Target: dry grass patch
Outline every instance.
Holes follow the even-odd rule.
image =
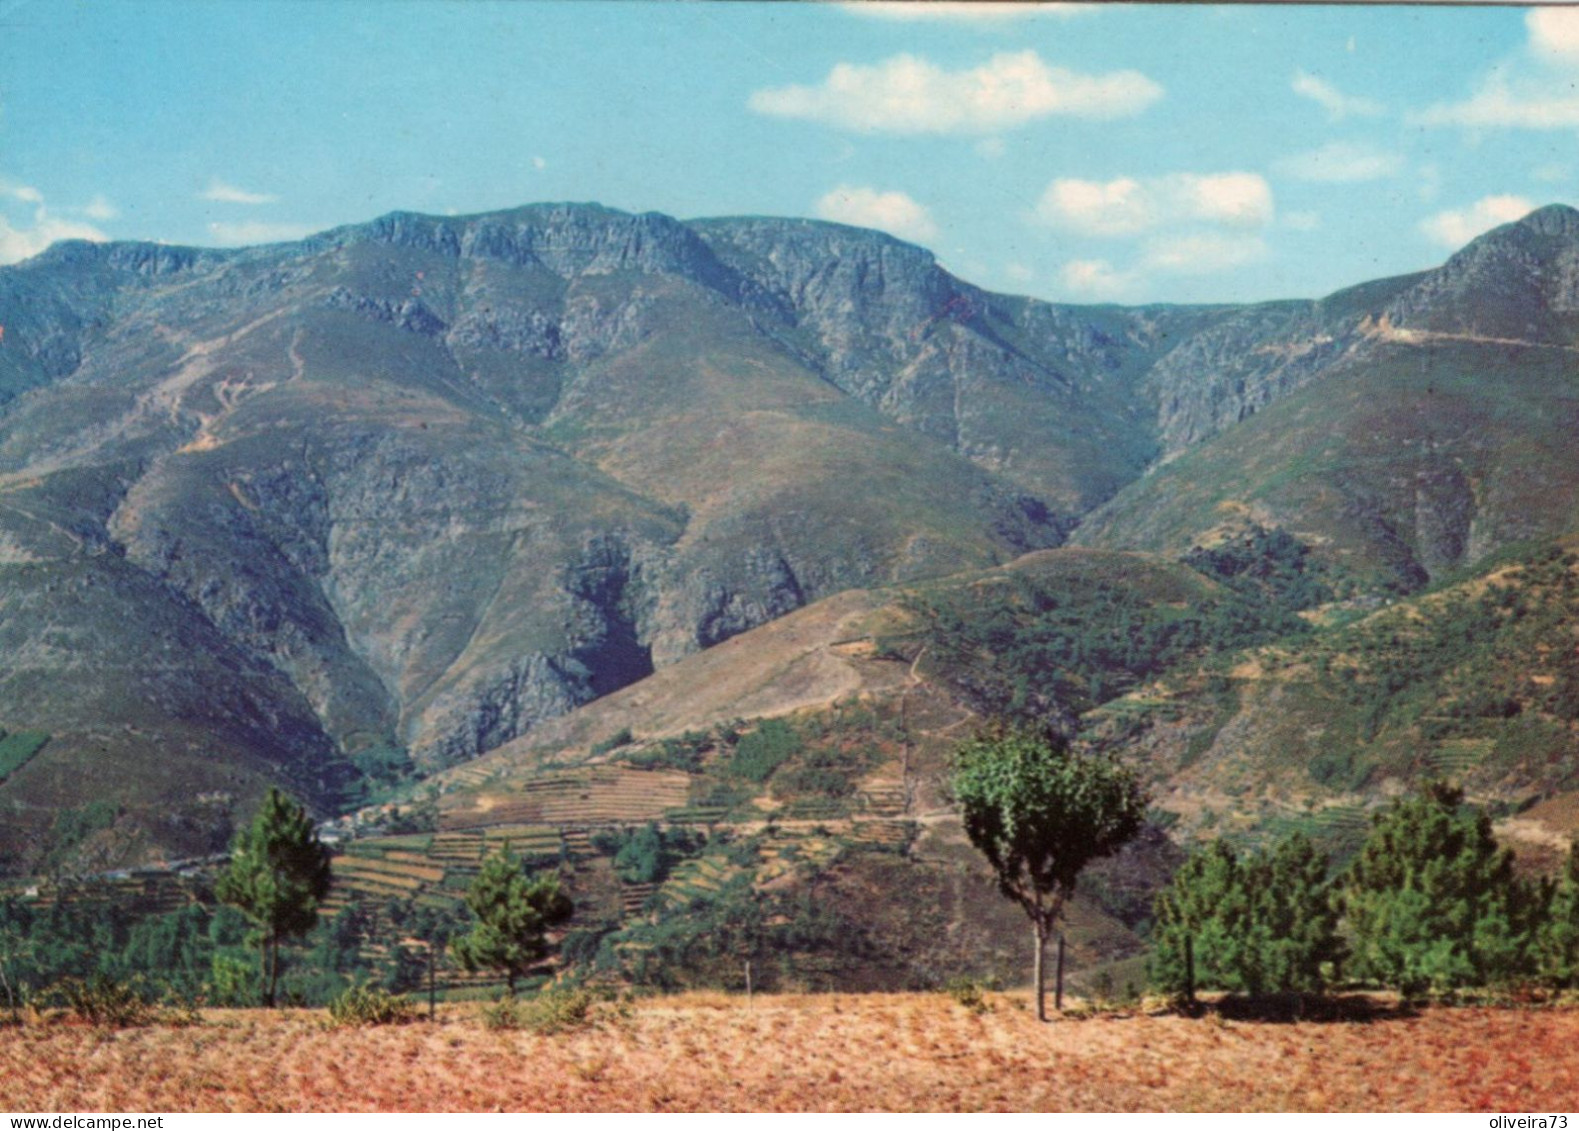
[[[944,995],[757,996],[752,1002],[717,993],[648,1000],[586,1028],[549,1035],[484,1029],[475,1007],[449,1007],[435,1024],[331,1031],[318,1011],[211,1011],[201,1027],[108,1032],[59,1023],[0,1030],[0,1074],[14,1110],[392,1111],[859,1110],[1481,1110],[1510,1104],[1521,1110],[1564,1108],[1579,1091],[1579,1066],[1570,1053],[1579,1036],[1579,1010],[1443,1009],[1358,1023],[1263,1023],[1167,1016],[1104,1017],[1039,1025],[1020,997],[993,994],[991,1012],[971,1012]]]

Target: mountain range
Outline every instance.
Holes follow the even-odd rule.
[[[230,809],[281,783],[327,814],[367,796],[367,785],[500,765],[572,732],[587,704],[662,686],[673,730],[726,674],[700,660],[728,640],[738,657],[785,615],[830,600],[884,605],[892,593],[1053,557],[1124,575],[1139,560],[1169,571],[1274,533],[1295,549],[1333,608],[1404,599],[1460,580],[1509,553],[1574,534],[1579,503],[1579,211],[1555,204],[1478,238],[1438,269],[1354,287],[1320,300],[1213,306],[1070,306],[987,292],[948,273],[929,251],[872,231],[771,217],[695,220],[555,203],[456,219],[399,213],[288,244],[220,252],[140,243],[62,243],[0,276],[0,730],[48,739],[0,769],[0,871],[41,867],[62,814],[110,803],[93,842],[106,863],[212,851],[227,838]],[[808,704],[771,664],[753,678],[761,703]],[[832,682],[827,702],[860,685]]]

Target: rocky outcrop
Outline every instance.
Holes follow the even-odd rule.
[[[1357,319],[1335,325],[1327,321],[1316,303],[1289,303],[1253,307],[1229,316],[1171,349],[1152,367],[1145,384],[1157,405],[1159,439],[1164,455],[1174,455],[1214,436],[1319,377],[1350,350],[1358,339]]]
[[[1520,221],[1497,228],[1466,246],[1391,304],[1385,313],[1393,325],[1417,330],[1518,343],[1569,346],[1579,343],[1579,271],[1579,211],[1560,204],[1537,210]]]

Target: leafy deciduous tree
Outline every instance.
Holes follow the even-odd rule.
[[[956,749],[952,785],[968,837],[993,866],[1001,893],[1017,902],[1031,919],[1035,940],[1034,977],[1038,1018],[1046,1021],[1044,962],[1046,943],[1074,889],[1080,871],[1093,859],[1108,855],[1139,833],[1147,799],[1133,772],[1111,760],[1077,756],[1058,738],[1000,726],[984,732]]]

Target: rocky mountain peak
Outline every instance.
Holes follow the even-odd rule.
[[[656,212],[631,214],[593,204],[555,203],[452,219],[399,211],[335,234],[349,242],[370,241],[420,249],[449,256],[503,261],[514,266],[542,268],[563,279],[625,272],[681,275],[712,286],[727,285],[726,273],[705,243],[683,223]]]
[[[1533,231],[1544,236],[1562,237],[1568,239],[1579,239],[1579,211],[1567,205],[1554,203],[1535,210],[1517,222],[1517,226]]]
[[[819,221],[747,217],[693,222],[695,227],[721,257],[789,306],[805,314],[823,317],[861,313],[898,302],[906,309],[892,312],[903,317],[930,316],[934,307],[945,304],[961,285],[938,266],[932,252],[876,231]]]
[[[1555,203],[1535,211],[1519,221],[1500,226],[1472,241],[1403,295],[1386,312],[1393,325],[1419,331],[1538,344],[1570,344],[1576,328],[1566,316],[1579,312],[1579,210]]]

